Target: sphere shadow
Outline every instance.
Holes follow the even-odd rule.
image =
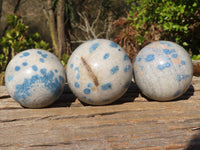
[[[200,131],[199,132],[194,134],[192,138],[188,143],[186,146],[187,147],[183,149],[186,150],[200,150]],[[196,129],[193,129],[193,131],[196,130],[200,130],[200,128],[200,127]]]
[[[194,95],[194,87],[195,86],[191,85],[190,86],[186,92],[184,94],[177,98],[172,100],[164,101],[158,101],[161,102],[169,102],[176,101],[187,100],[192,96]],[[148,100],[146,101],[153,102],[157,101],[158,100],[154,100],[150,98],[149,98],[143,94],[142,93],[140,94]]]

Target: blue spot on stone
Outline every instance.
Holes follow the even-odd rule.
[[[75,68],[76,74],[76,79],[78,79],[79,81],[80,77],[80,71],[78,67]]]
[[[147,62],[153,61],[154,59],[154,55],[152,54],[148,55],[147,56],[145,59]]]
[[[27,62],[23,62],[22,64],[23,66],[27,66],[29,64]]]
[[[45,62],[43,58],[40,58],[40,62],[44,63]]]
[[[172,65],[168,62],[164,64],[164,67],[168,68]]]
[[[9,76],[8,77],[8,82],[12,81],[14,77],[11,75]]]
[[[87,87],[88,85],[88,88],[91,88],[93,85],[93,83],[88,83]]]
[[[181,82],[183,80],[191,76],[189,75],[184,75],[178,74],[177,77],[177,81]]]
[[[41,55],[43,53],[41,51],[37,51],[37,53]]]
[[[65,81],[63,77],[60,75],[59,77],[59,81],[62,83]]]
[[[163,49],[163,51],[165,54],[170,55],[171,53],[172,52],[168,49]]]
[[[72,69],[74,65],[72,64],[70,64],[70,68]]]
[[[111,47],[116,48],[119,46],[114,42],[111,42],[110,45]]]
[[[167,45],[169,47],[171,47],[171,44],[169,43],[164,42],[166,41],[159,41],[160,44]]]
[[[29,52],[25,52],[24,51],[23,56],[29,56],[31,54]]]
[[[108,59],[110,55],[109,53],[105,53],[103,57],[104,60]]]
[[[131,65],[126,65],[124,69],[124,72],[129,72],[131,69]]]
[[[59,70],[55,69],[55,72],[58,73],[58,71]]]
[[[162,65],[158,65],[157,68],[160,70],[164,70],[166,68]]]
[[[38,86],[38,83],[43,84],[45,89],[49,91],[49,93],[53,93],[51,94],[56,97],[57,96],[61,93],[62,90],[60,89],[62,88],[61,84],[56,77],[55,79],[52,71],[47,72],[46,69],[41,69],[42,75],[38,75],[38,74],[32,76],[30,79],[26,78],[24,80],[23,84],[17,84],[15,88],[16,88],[16,91],[14,93],[14,99],[20,103],[22,102],[20,101],[28,100],[27,96],[30,96],[34,94],[34,93],[31,92],[33,88]]]
[[[84,94],[90,94],[91,90],[88,88],[87,88],[83,90]]]
[[[183,65],[187,64],[186,63],[186,62],[182,60],[181,63]]]
[[[143,71],[144,67],[145,66],[140,66],[141,71]]]
[[[115,66],[110,70],[111,74],[115,74],[119,69],[119,67],[117,66]]]
[[[129,57],[126,53],[124,56],[124,61],[129,60]]]
[[[179,56],[176,54],[172,54],[172,58],[177,58]]]
[[[101,86],[102,91],[103,90],[107,90],[112,89],[112,84],[111,83],[107,83]]]
[[[176,52],[174,48],[173,50],[172,48],[171,53]]]
[[[123,51],[120,49],[118,49],[118,51]]]
[[[80,86],[81,85],[77,82],[75,82],[74,85],[76,88],[79,88]]]
[[[19,71],[20,70],[20,66],[16,66],[15,69],[15,71]]]
[[[49,55],[45,54],[40,55],[44,58],[48,58],[46,57]]]
[[[142,57],[138,58],[138,62],[139,62],[143,59],[141,58]]]
[[[95,50],[96,50],[99,45],[99,43],[94,43],[89,49],[90,54],[91,53]]]
[[[39,68],[35,65],[32,66],[33,71],[37,71],[38,69]]]
[[[45,75],[47,71],[47,69],[43,68],[40,70],[41,74]]]

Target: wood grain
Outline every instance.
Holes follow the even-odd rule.
[[[171,150],[200,148],[200,78],[194,77],[191,85],[188,91],[182,96],[175,101],[163,102],[150,101],[141,95],[139,90],[133,82],[125,95],[119,100],[111,105],[103,106],[92,106],[81,104],[70,91],[68,87],[66,86],[63,94],[59,100],[48,108],[38,109],[24,109],[12,99],[6,91],[5,87],[0,87],[0,149],[3,150],[14,150],[18,149],[37,150],[91,150],[119,150],[123,149],[130,150],[138,149],[145,150],[166,149]]]

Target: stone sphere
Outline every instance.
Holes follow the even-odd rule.
[[[70,57],[68,62],[66,71],[67,73],[67,81],[72,92],[82,101],[88,104],[97,105],[103,105],[108,104],[113,102],[122,96],[127,90],[132,79],[132,67],[131,62],[128,56],[124,50],[117,44],[109,40],[103,39],[97,39],[88,41],[80,45],[73,53]]]
[[[189,55],[184,49],[184,48],[177,44],[173,42],[167,41],[157,41],[151,43],[146,46],[140,51],[135,59],[133,64],[135,81],[138,87],[139,87],[143,94],[152,99],[160,101],[166,101],[175,99],[183,94],[190,86],[193,74],[193,70],[192,63],[191,59]]]
[[[16,100],[19,104],[25,107],[34,108],[46,107],[54,102],[62,94],[64,87],[66,79],[65,69],[64,68],[57,57],[51,53],[47,51],[39,49],[30,49],[19,53],[10,61],[6,69],[5,76],[5,83],[8,91],[12,98]]]

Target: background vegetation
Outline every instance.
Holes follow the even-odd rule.
[[[28,1],[22,0],[16,0],[14,4],[11,4],[11,0],[0,0],[0,32],[0,59],[0,73],[3,74],[9,61],[19,52],[32,48],[39,48],[48,50],[55,54],[65,66],[67,61],[73,50],[82,43],[88,40],[96,38],[104,38],[112,40],[121,45],[127,52],[132,61],[142,47],[151,42],[157,40],[167,40],[176,42],[185,48],[190,54],[193,59],[200,59],[200,4],[199,0],[181,0],[177,1],[173,0],[97,0],[99,1],[91,0],[32,0]],[[29,17],[25,17],[25,14],[30,14]],[[1,77],[1,82],[3,81],[3,77]]]

